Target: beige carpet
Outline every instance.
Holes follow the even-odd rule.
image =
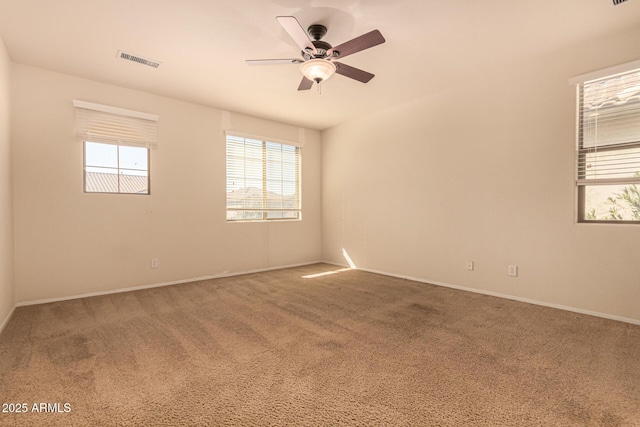
[[[304,277],[338,268],[322,264],[85,299],[18,308],[0,338],[0,400],[4,403],[26,403],[27,413],[0,413],[0,425],[249,425],[299,425],[552,426],[640,426],[640,327],[613,321],[352,270],[311,278]],[[40,406],[57,412],[35,412]]]

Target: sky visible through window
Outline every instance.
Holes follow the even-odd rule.
[[[121,146],[109,144],[86,142],[85,153],[85,163],[87,172],[92,172],[129,175],[142,176],[147,176],[148,172],[148,160],[147,149],[142,147],[137,147]]]

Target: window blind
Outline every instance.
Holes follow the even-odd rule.
[[[578,186],[593,185],[604,185],[640,183],[640,69],[578,84],[577,181]]]
[[[76,116],[76,136],[81,141],[138,146],[149,148],[157,148],[157,126],[158,116],[151,114],[75,100],[74,104]]]
[[[268,220],[299,219],[301,214],[300,175],[301,148],[293,145],[285,144],[233,135],[227,133],[226,138],[227,200],[227,220]]]

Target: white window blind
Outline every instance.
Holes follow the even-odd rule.
[[[578,221],[640,222],[640,141],[640,68],[630,70],[578,83],[578,107],[576,184],[578,188]]]
[[[626,73],[579,84],[578,155],[577,180],[578,185],[594,185],[640,183],[640,69]]]
[[[158,116],[151,114],[81,101],[73,100],[76,114],[76,137],[81,141],[138,146],[149,148],[157,148],[157,126]]]
[[[300,219],[301,213],[300,175],[301,147],[258,139],[234,135],[226,133],[227,221],[276,220]]]

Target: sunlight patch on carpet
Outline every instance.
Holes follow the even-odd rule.
[[[326,276],[343,272],[352,270],[352,268],[340,268],[342,269],[335,270],[319,273],[302,276],[302,278],[307,279],[316,278],[324,276]]]

